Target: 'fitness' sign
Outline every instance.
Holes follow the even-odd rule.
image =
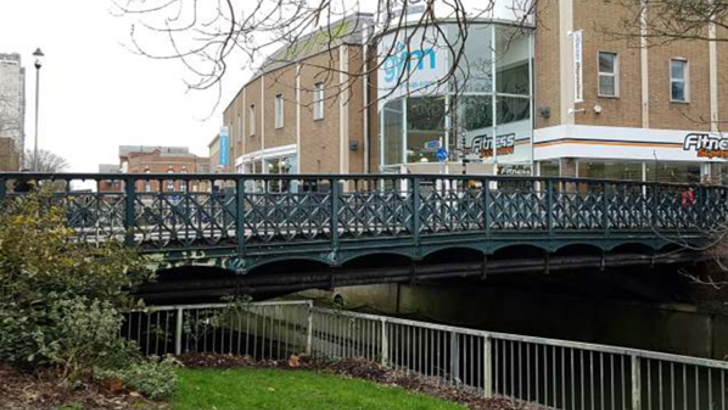
[[[728,159],[728,138],[723,138],[722,136],[707,134],[709,133],[691,133],[686,135],[683,146],[683,150],[688,151],[696,151],[698,157],[711,158],[717,158]]]

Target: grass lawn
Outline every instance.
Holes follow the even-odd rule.
[[[463,407],[433,398],[407,392],[399,388],[382,386],[368,381],[345,379],[335,375],[321,374],[304,371],[292,371],[265,369],[180,369],[178,392],[171,401],[173,410],[227,410],[250,409],[287,410],[291,409],[310,410],[387,410],[411,409],[422,410],[463,410]]]

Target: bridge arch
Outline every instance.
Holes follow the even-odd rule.
[[[652,254],[659,250],[659,248],[651,244],[644,242],[629,242],[627,243],[615,244],[609,247],[608,246],[608,251],[613,254],[624,253],[633,253],[648,254]]]
[[[540,257],[550,253],[549,249],[540,245],[519,243],[521,244],[504,244],[493,248],[490,254],[496,258],[505,258],[514,256],[522,258],[526,257]]]
[[[656,250],[660,253],[678,252],[679,251],[686,250],[686,246],[677,243],[669,242],[668,242],[659,247],[660,248]]]
[[[294,269],[300,271],[321,270],[329,268],[330,265],[321,258],[300,256],[286,257],[282,256],[254,263],[246,267],[248,274],[271,273],[276,273],[281,271]]]
[[[455,246],[449,245],[431,249],[427,253],[423,255],[423,261],[427,263],[445,263],[456,262],[481,261],[485,254],[482,249],[478,248],[477,246],[459,245]]]
[[[388,250],[368,250],[348,255],[339,261],[341,265],[349,268],[368,267],[375,267],[391,265],[410,265],[414,259],[412,255],[407,252],[392,250],[386,249]]]
[[[222,278],[229,277],[237,273],[236,272],[223,266],[210,264],[196,263],[188,263],[188,264],[168,266],[161,266],[155,270],[159,280],[172,279],[199,278],[199,277],[214,278]]]
[[[578,256],[591,255],[600,255],[606,252],[604,248],[594,244],[584,243],[578,243],[574,244],[566,244],[559,247],[554,250],[554,253],[559,255],[566,256],[573,256],[580,255]]]

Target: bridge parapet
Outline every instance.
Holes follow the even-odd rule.
[[[593,244],[606,250],[624,243],[644,243],[656,248],[675,239],[686,241],[703,239],[717,227],[724,224],[728,211],[728,187],[567,178],[428,175],[252,175],[230,174],[48,174],[0,173],[0,198],[8,199],[29,194],[31,186],[48,185],[68,213],[68,221],[79,239],[92,243],[116,240],[139,246],[146,252],[163,254],[165,261],[228,257],[240,264],[257,264],[283,257],[311,257],[334,265],[377,249],[405,253],[416,259],[443,247],[464,246],[478,249],[487,254],[509,244],[530,244],[552,251],[565,244]],[[91,183],[91,191],[71,190],[77,182]],[[206,186],[211,188],[200,192],[193,189]]]

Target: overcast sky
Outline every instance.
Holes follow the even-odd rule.
[[[110,14],[111,4],[108,0],[0,0],[0,52],[21,53],[28,75],[27,87],[26,148],[33,149],[35,74],[32,53],[39,46],[46,55],[41,73],[39,147],[61,155],[71,163],[71,171],[97,172],[99,163],[118,163],[118,145],[170,145],[187,146],[198,155],[207,155],[207,145],[221,125],[221,111],[249,75],[241,69],[235,70],[229,75],[219,109],[206,122],[216,99],[216,93],[187,92],[183,80],[186,73],[178,62],[151,60],[134,54],[123,47],[122,43],[128,43],[130,21]]]

